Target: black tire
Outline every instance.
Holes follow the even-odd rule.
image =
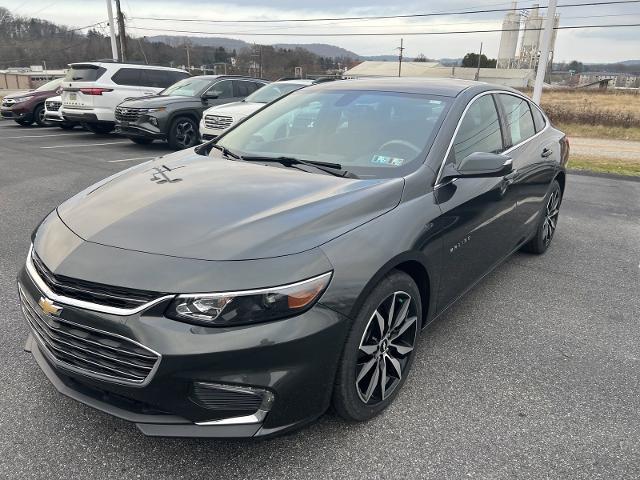
[[[169,129],[168,136],[168,142],[170,147],[176,150],[180,150],[193,147],[199,143],[198,125],[192,118],[183,116],[173,120]]]
[[[51,125],[45,119],[45,110],[44,105],[41,104],[36,106],[33,113],[33,118],[36,123],[39,127],[43,127]]]
[[[26,127],[30,126],[33,122],[32,120],[28,120],[24,119],[25,120],[20,120],[14,119],[15,122],[22,126]]]
[[[540,221],[536,229],[534,236],[522,247],[522,251],[537,254],[543,254],[548,248],[551,242],[556,229],[562,198],[562,191],[558,181],[553,180],[550,190],[545,199]]]
[[[337,371],[332,400],[332,404],[336,412],[343,418],[349,421],[365,421],[377,415],[390,405],[404,384],[414,359],[417,339],[422,323],[421,299],[419,290],[413,279],[404,272],[394,270],[384,277],[368,296],[354,321],[347,339]],[[388,320],[391,302],[394,301],[394,321],[390,329]],[[404,320],[400,320],[400,315],[407,305]],[[383,323],[379,322],[378,312],[383,318]],[[386,387],[385,391],[381,390],[383,382]],[[398,335],[403,328],[403,333]]]
[[[139,145],[148,145],[152,143],[154,139],[139,137],[141,138],[130,138],[131,141]]]
[[[114,125],[106,124],[91,123],[87,123],[84,125],[86,129],[95,134],[108,134],[113,131],[115,127]]]
[[[72,130],[75,126],[75,124],[61,123],[60,122],[59,126],[61,129],[66,130]]]

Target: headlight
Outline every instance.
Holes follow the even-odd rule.
[[[18,98],[13,98],[13,99],[15,103],[19,103],[24,102],[30,100],[31,97],[16,97]]]
[[[166,316],[173,319],[206,326],[214,326],[218,327],[242,325],[270,321],[298,314],[312,307],[327,287],[331,278],[331,271],[322,275],[303,281],[283,286],[254,290],[205,294],[194,294],[180,295],[175,298],[166,311]]]
[[[158,107],[154,108],[149,108],[146,110],[146,114],[147,113],[161,112],[166,110],[166,107]]]

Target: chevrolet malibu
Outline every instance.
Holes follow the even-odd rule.
[[[347,421],[365,421],[382,412],[399,394],[414,362],[420,331],[517,249],[539,254],[548,249],[556,229],[565,180],[568,142],[535,103],[515,90],[486,84],[453,80],[371,79],[325,83],[296,91],[264,108],[211,142],[135,166],[87,188],[52,211],[35,230],[25,266],[18,276],[19,297],[30,331],[26,346],[52,384],[64,395],[136,424],[144,434],[155,436],[264,437],[298,428],[321,416],[330,406]]]

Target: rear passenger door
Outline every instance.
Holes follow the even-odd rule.
[[[513,217],[516,199],[504,188],[507,177],[484,177],[480,178],[460,178],[435,184],[434,195],[442,212],[443,232],[443,274],[448,278],[441,280],[437,309],[441,311],[515,248],[513,229]],[[503,125],[500,119],[494,96],[488,93],[476,97],[470,103],[460,122],[448,151],[446,162],[457,165],[467,156],[476,152],[503,153],[506,148]]]
[[[536,226],[539,213],[550,182],[555,172],[555,166],[553,162],[560,153],[559,149],[551,144],[552,140],[546,138],[543,131],[546,126],[546,120],[534,104],[522,96],[506,93],[501,93],[496,95],[501,112],[507,141],[508,155],[512,157],[513,172],[508,183],[509,190],[516,200],[515,221],[517,240],[523,242]]]

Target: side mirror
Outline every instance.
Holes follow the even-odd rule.
[[[512,158],[502,154],[479,152],[475,152],[465,157],[457,166],[450,163],[445,166],[441,180],[444,181],[456,178],[498,177],[504,176],[512,172]]]
[[[221,92],[217,91],[208,91],[210,92],[206,92],[202,95],[202,99],[204,100],[215,99],[219,98],[219,96]]]

